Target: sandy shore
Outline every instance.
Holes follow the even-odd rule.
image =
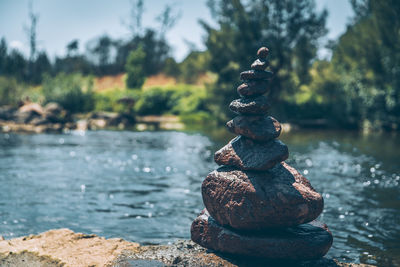
[[[122,267],[145,266],[226,266],[230,267],[237,266],[282,266],[282,264],[290,264],[288,266],[357,266],[369,266],[365,265],[341,263],[335,260],[324,258],[316,261],[284,263],[280,262],[269,262],[253,259],[249,263],[249,259],[242,259],[235,257],[215,254],[189,241],[179,241],[171,245],[141,246],[137,243],[129,242],[118,238],[106,239],[101,237],[74,232],[68,229],[56,229],[37,235],[32,235],[3,241],[0,236],[0,267],[61,267],[86,267],[109,266]]]

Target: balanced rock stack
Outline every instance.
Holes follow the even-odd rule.
[[[277,139],[281,131],[281,125],[277,120],[266,114],[269,107],[267,99],[263,94],[267,93],[268,80],[272,78],[272,72],[264,70],[268,67],[268,49],[262,46],[257,53],[258,58],[251,66],[252,70],[241,72],[240,77],[244,82],[236,89],[241,97],[230,104],[230,109],[239,115],[227,123],[228,130],[239,135],[214,154],[215,163],[223,166],[208,175],[202,185],[202,197],[206,208],[193,222],[191,228],[191,239],[204,247],[225,253],[254,257],[274,259],[307,260],[323,257],[332,245],[332,236],[326,225],[315,220],[323,210],[323,197],[314,190],[309,181],[295,169],[284,162],[288,157],[288,147]]]

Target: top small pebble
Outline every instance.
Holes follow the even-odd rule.
[[[261,47],[259,50],[258,48],[257,55],[259,59],[265,60],[268,55],[269,51],[270,50],[266,47]]]

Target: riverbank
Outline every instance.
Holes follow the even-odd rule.
[[[0,107],[0,132],[27,133],[60,133],[75,130],[84,131],[89,130],[112,129],[117,129],[122,130],[127,129],[143,131],[144,130],[181,130],[185,128],[179,117],[174,115],[152,116],[135,116],[129,113],[103,112],[95,112],[84,114],[73,115],[69,113],[56,103],[50,103],[43,107],[36,103],[28,103],[18,108],[7,106]]]
[[[129,242],[119,238],[106,239],[95,235],[76,233],[68,229],[57,229],[48,231],[38,235],[32,235],[6,240],[0,238],[0,267],[21,267],[25,266],[38,267],[56,267],[113,266],[117,267],[144,266],[227,266],[231,267],[240,266],[265,266],[266,262],[270,266],[282,266],[283,262],[269,262],[253,259],[251,263],[249,260],[230,256],[218,255],[197,245],[191,241],[178,241],[170,245],[141,246],[139,243]],[[336,266],[351,267],[366,267],[371,265],[343,263],[333,259],[322,258],[314,261],[288,263],[292,266],[323,266],[332,267]]]

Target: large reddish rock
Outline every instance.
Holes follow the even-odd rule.
[[[298,260],[308,260],[320,258],[326,254],[332,244],[333,238],[327,226],[321,222],[315,221],[289,228],[274,229],[267,231],[250,233],[240,232],[221,226],[210,216],[206,210],[204,210],[193,222],[191,228],[191,239],[195,242],[204,247],[225,253],[260,258],[275,259]]]
[[[254,96],[258,96],[267,93],[269,89],[268,88],[268,82],[266,81],[261,80],[257,81],[248,81],[243,83],[237,87],[237,91],[240,96],[249,97]]]
[[[281,129],[281,125],[277,120],[270,116],[237,116],[232,120],[227,122],[227,127],[231,132],[236,134],[245,136],[255,140],[262,141],[267,141],[276,138],[280,135]]]
[[[257,142],[243,136],[238,136],[233,139],[226,145],[219,150],[214,155],[214,160],[219,165],[234,166],[242,170],[266,170],[271,168],[278,163],[287,159],[289,154],[287,146],[282,142],[276,139],[266,142]]]
[[[266,114],[270,106],[268,102],[267,97],[263,96],[257,96],[259,97],[243,98],[237,99],[232,101],[230,104],[229,108],[236,113],[242,114],[253,115],[261,115]]]
[[[309,222],[317,218],[323,209],[323,199],[321,195],[315,191],[306,178],[300,174],[297,170],[282,162],[270,170],[262,172],[246,171],[242,171],[229,167],[222,167],[210,173],[203,182],[202,187],[202,194],[204,205],[216,221],[223,226],[229,226],[235,229],[246,230],[256,230],[277,227],[287,227]]]

